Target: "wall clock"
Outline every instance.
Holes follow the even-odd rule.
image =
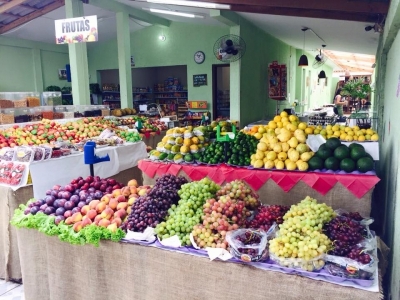
[[[203,51],[197,51],[196,53],[195,51],[194,57],[194,61],[198,64],[202,64],[205,60],[205,55]]]

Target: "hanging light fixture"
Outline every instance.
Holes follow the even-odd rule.
[[[326,73],[323,71],[325,70],[321,70],[319,74],[318,73],[318,78],[321,79],[325,79],[326,77]]]
[[[307,29],[309,28],[304,28],[300,29],[304,32],[303,47],[303,53],[300,58],[299,61],[298,66],[305,67],[303,66],[308,66],[308,59],[306,55],[304,54],[305,48],[305,31],[309,30]]]

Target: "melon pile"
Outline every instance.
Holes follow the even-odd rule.
[[[200,153],[204,151],[209,144],[209,133],[206,127],[202,126],[195,127],[191,126],[184,127],[176,127],[167,131],[165,136],[160,143],[157,144],[157,148],[149,153],[151,160],[172,161],[176,163],[186,162],[191,163],[200,158]]]

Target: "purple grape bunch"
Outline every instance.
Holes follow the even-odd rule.
[[[355,260],[363,264],[368,264],[371,262],[371,258],[369,254],[364,251],[365,250],[359,247],[353,247],[349,253],[348,253],[347,257],[351,259]]]
[[[173,204],[177,204],[180,198],[179,199],[178,191],[183,184],[187,183],[187,179],[181,176],[177,177],[170,174],[166,174],[156,180],[156,183],[147,195],[139,197],[132,205],[131,212],[126,221],[121,226],[121,230],[128,230],[139,232],[143,232],[148,227],[155,227],[167,216],[168,210]]]
[[[323,231],[327,235],[329,239],[333,241],[333,248],[327,253],[330,254],[340,256],[347,256],[351,252],[355,245],[362,241],[366,233],[366,228],[353,219],[347,216],[342,215],[334,218],[330,222],[325,225]]]

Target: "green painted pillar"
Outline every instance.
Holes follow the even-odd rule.
[[[241,82],[240,77],[241,79],[241,60],[237,60],[237,61],[230,63],[230,119],[235,121],[239,121],[239,125],[242,129],[246,124],[241,124],[241,111],[240,106],[241,90],[240,86]],[[230,27],[230,33],[240,36],[240,25]]]
[[[33,64],[35,92],[43,92],[44,88],[42,65],[41,53],[40,49],[35,48],[32,50],[33,60]]]
[[[87,47],[86,43],[74,43],[68,45],[69,52],[69,56],[71,72],[71,81],[73,97],[73,101],[74,105],[90,105],[89,77],[88,66],[87,51]],[[65,5],[66,17],[69,18],[81,17],[84,16],[83,4],[81,0],[65,0]]]
[[[121,108],[133,108],[132,80],[131,65],[130,33],[129,28],[129,16],[127,12],[116,12],[117,26],[117,35],[118,55],[120,90],[121,104]]]

